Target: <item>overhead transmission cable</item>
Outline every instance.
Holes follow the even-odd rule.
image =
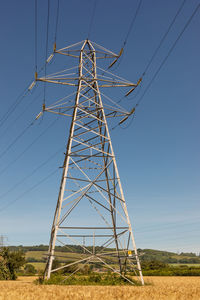
[[[140,0],[137,7],[134,16],[133,14],[133,18],[130,25],[128,29],[128,31],[126,35],[125,40],[124,40],[122,48],[124,49],[126,45],[131,32],[132,31],[134,26],[139,12],[142,2],[142,0]]]
[[[9,125],[4,129],[3,133],[0,137],[1,139],[13,125],[17,123],[15,122],[20,119],[23,114],[25,113],[32,103],[35,103],[35,99],[37,101],[42,94],[42,90],[37,96],[33,98],[31,102],[27,104],[23,111],[21,111],[21,112],[16,118],[11,121],[13,122],[9,122]]]
[[[181,227],[186,226],[195,225],[199,224],[199,218],[195,218],[198,220],[195,222],[193,222],[194,219],[192,219],[192,222],[190,220],[186,222],[185,221],[168,223],[169,224],[161,224],[152,226],[148,226],[142,227],[143,228],[137,230],[137,233],[142,233],[158,231],[163,230],[173,229],[177,229],[177,227]]]
[[[58,119],[54,119],[53,122],[51,122],[47,128],[40,133],[40,135],[35,138],[21,153],[11,161],[9,162],[7,166],[0,171],[0,175],[2,175],[9,167],[10,166],[12,165],[20,159],[24,154],[25,153],[46,133],[46,131],[49,129],[58,121]],[[15,143],[14,142],[10,145],[9,149],[5,149],[8,151]],[[21,134],[18,139],[17,138],[15,142],[22,136]],[[24,131],[25,134],[26,130],[25,132],[26,128]]]
[[[49,31],[49,23],[50,7],[50,0],[48,0],[47,15],[47,22],[46,37],[46,45],[45,60],[45,68],[44,66],[45,77],[46,79],[47,69],[47,61],[48,51],[48,47]],[[44,83],[44,93],[43,106],[45,109],[46,95],[46,80]]]
[[[28,94],[31,93],[31,86],[33,86],[33,82],[32,79],[23,91],[10,106],[6,112],[0,120],[0,128],[7,120],[17,107]],[[47,62],[45,62],[45,63],[40,69],[38,72],[39,74],[45,67]]]
[[[32,81],[28,84],[28,85],[23,91],[16,99],[11,105],[8,109],[6,113],[4,115],[0,120],[0,127],[2,126],[9,117],[14,111],[16,108],[22,101],[27,95],[29,91],[28,88],[29,88]],[[35,72],[37,72],[37,0],[35,0]]]
[[[37,75],[37,0],[35,0],[35,72]]]
[[[177,11],[175,15],[168,28],[161,39],[150,60],[144,70],[142,74],[142,77],[140,78],[143,78],[150,66],[156,56],[158,52],[165,40],[171,29],[175,22],[183,7],[186,1],[187,0],[183,0],[183,1]],[[127,97],[125,96],[121,98],[118,102],[120,102],[123,98]],[[136,93],[138,94],[134,96],[136,96],[140,93]]]
[[[183,1],[179,7],[174,17],[168,27],[166,31],[162,37],[151,58],[147,64],[142,74],[141,78],[143,78],[152,63],[158,52],[163,44],[169,33],[175,22],[183,7],[186,1],[187,0],[183,0]],[[126,96],[126,95],[117,101],[120,102],[126,97]],[[137,96],[136,94],[135,96]]]
[[[18,201],[19,200],[27,194],[33,190],[44,182],[52,176],[57,172],[59,171],[59,168],[56,168],[55,170],[41,180],[28,189],[16,198],[13,200],[9,202],[4,206],[0,209],[0,212],[5,210],[6,209],[11,205]]]
[[[97,4],[97,0],[94,0],[94,3],[91,17],[88,31],[88,40],[90,36],[93,23],[95,14]]]
[[[58,26],[59,15],[60,3],[59,2],[61,1],[57,0],[57,5],[56,20],[55,32],[54,43],[54,49],[56,49],[57,36]]]
[[[139,0],[138,5],[134,14],[126,35],[123,43],[118,57],[115,61],[116,62],[118,61],[117,65],[115,69],[118,68],[122,60],[124,52],[124,49],[126,45],[129,38],[130,34],[133,29],[135,25],[138,14],[142,4],[142,0]],[[111,65],[112,66],[114,63],[111,64]]]
[[[7,120],[9,116],[15,109],[18,105],[23,99],[27,94],[29,86],[30,86],[31,82],[30,83],[20,95],[12,105],[11,105],[6,113],[0,121],[0,126],[2,126],[6,120]],[[37,74],[37,0],[35,0],[35,71]],[[18,102],[18,98],[19,99],[21,98],[20,102]]]
[[[147,92],[151,86],[153,82],[166,62],[169,57],[173,51],[176,46],[178,42],[189,25],[200,7],[200,4],[198,4],[193,12],[186,23],[185,24],[179,35],[177,37],[175,41],[169,50],[167,54],[154,74],[154,75],[147,86],[143,93],[136,103],[134,107],[135,108],[140,104],[144,97]],[[181,3],[181,5],[175,16],[176,17],[177,17],[183,7],[184,3],[185,5],[185,0]],[[114,129],[121,124],[119,124],[112,128]],[[119,102],[124,98],[125,96],[122,98],[121,98]],[[172,23],[174,23],[175,20],[173,19]],[[171,29],[171,24],[169,25],[170,29]],[[167,34],[163,36],[166,38]],[[169,30],[166,31],[168,32],[167,35],[169,33]],[[132,124],[134,117],[131,122]],[[152,61],[150,60],[152,63],[153,59],[152,58]],[[162,44],[164,40],[163,39]],[[160,49],[160,46],[159,47]],[[157,50],[156,51],[157,53]],[[144,72],[143,73],[144,75]]]
[[[196,14],[199,8],[200,8],[200,4],[197,5],[197,6],[190,17],[189,18],[178,36],[173,44],[167,54],[163,60],[149,83],[141,96],[137,102],[136,105],[137,107],[140,104],[146,93],[149,89],[155,79],[164,65],[171,54],[176,46],[178,42],[187,28],[191,22],[193,18]]]
[[[44,166],[62,150],[62,148],[61,148],[58,150],[50,156],[48,158],[32,171],[22,179],[19,181],[12,187],[4,193],[1,195],[0,196],[0,200],[6,196],[7,194],[11,192],[17,187],[23,183],[35,173]]]
[[[14,111],[16,108],[22,101],[27,95],[28,93],[28,89],[32,81],[29,84],[23,91],[10,106],[4,115],[0,120],[0,127],[1,127]]]
[[[0,159],[4,156],[11,147],[24,135],[30,128],[30,127],[34,125],[35,121],[35,120],[33,121],[24,129],[23,130],[13,141],[13,142],[9,144],[7,148],[0,154]]]
[[[155,50],[150,60],[145,68],[143,73],[142,76],[144,76],[149,68],[151,64],[158,52],[165,40],[170,31],[176,20],[187,0],[183,0],[183,1],[177,11],[174,17],[165,33],[161,39],[158,45],[158,46]]]

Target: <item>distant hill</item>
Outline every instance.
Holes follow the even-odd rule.
[[[138,249],[138,252],[140,256],[140,260],[143,262],[154,261],[158,261],[169,264],[200,264],[200,256],[198,256],[194,253],[182,253],[178,254],[173,252],[164,251],[149,249]],[[26,246],[19,245],[21,246],[10,246],[9,248],[14,251],[15,250],[22,250],[26,253],[26,257],[28,261],[43,262],[45,261],[45,257],[48,250],[48,245]],[[68,245],[64,247],[60,246],[56,246],[56,247],[55,251],[69,253],[74,254],[83,253],[83,250],[81,246],[73,245]],[[92,247],[88,247],[87,246],[88,250],[92,250]],[[95,248],[100,250],[101,248],[102,247],[97,247]]]
[[[171,263],[176,264],[174,263],[185,264],[200,264],[200,256],[198,256],[194,253],[183,253],[183,252],[179,254],[172,252],[164,251],[149,249],[138,249],[138,251],[141,256],[141,261],[151,261],[156,260],[161,262],[170,264]]]

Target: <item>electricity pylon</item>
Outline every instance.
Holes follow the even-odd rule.
[[[118,55],[88,40],[78,43],[58,50],[54,49],[54,54],[50,56],[49,61],[56,53],[80,59],[77,67],[68,69],[35,79],[41,81],[58,84],[77,87],[76,91],[70,95],[60,99],[48,107],[43,106],[43,110],[37,118],[45,111],[72,117],[64,163],[60,189],[51,232],[48,256],[45,273],[45,278],[49,279],[52,272],[72,266],[76,266],[74,273],[81,269],[87,264],[100,264],[130,281],[126,276],[126,271],[134,271],[144,285],[140,263],[126,204],[107,123],[107,118],[115,117],[121,117],[121,123],[129,117],[134,111],[128,112],[100,91],[100,88],[111,87],[129,87],[128,95],[140,83],[133,84],[110,72],[97,67],[96,59],[114,59],[110,67],[116,62],[120,54]],[[53,269],[53,259],[59,255],[56,250],[56,244],[67,248],[69,244],[78,245],[81,250],[79,258],[72,262],[66,262],[61,267]],[[63,254],[64,259],[68,257]]]

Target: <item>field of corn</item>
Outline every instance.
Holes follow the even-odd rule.
[[[146,282],[152,284],[143,287],[125,286],[120,287],[118,286],[65,286],[45,285],[35,285],[33,282],[35,278],[33,277],[21,277],[16,281],[0,281],[0,300],[63,300],[67,299],[80,300],[86,299],[93,300],[123,300],[127,299],[148,300],[161,300],[165,299],[172,300],[187,300],[200,300],[200,277],[145,277]]]

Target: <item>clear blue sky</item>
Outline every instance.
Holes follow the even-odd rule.
[[[199,38],[200,12],[199,10],[143,99],[136,112],[136,118],[127,129],[119,128],[111,132],[121,178],[138,248],[163,249],[173,251],[187,251],[200,252],[199,238],[200,230],[200,183],[200,165],[199,118],[200,104],[199,97],[200,43]],[[23,196],[25,192],[62,165],[70,120],[62,117],[22,155],[21,154],[49,125],[57,117],[46,114],[43,119],[30,128],[0,159],[0,234],[7,236],[9,244],[47,244],[49,240],[49,233],[56,204],[61,174],[61,169],[40,185]],[[0,118],[2,118],[10,106],[33,79],[35,68],[34,1],[21,1],[8,0],[1,3],[0,18],[1,22],[0,31],[1,45],[0,54],[0,76],[1,84],[0,95],[1,103]],[[123,58],[115,73],[134,82],[140,77],[159,42],[169,25],[182,1],[143,0],[139,13],[126,45]],[[96,10],[90,39],[115,52],[120,50],[139,1],[134,0],[97,0]],[[58,49],[87,38],[94,2],[90,0],[79,0],[68,1],[60,0],[60,14],[58,26],[57,43]],[[42,88],[38,87],[20,103],[0,129],[0,156],[15,138],[22,132],[41,110],[43,95]],[[186,22],[199,2],[195,0],[188,0],[143,80],[142,87],[138,95],[122,102],[123,107],[132,107],[143,92]],[[38,66],[42,66],[45,58],[47,1],[38,1]],[[52,52],[55,28],[55,14],[57,1],[51,1],[48,55]],[[57,151],[59,153],[30,177],[29,174]],[[27,180],[15,188],[13,187],[27,176]],[[121,97],[114,92],[114,99]],[[47,99],[51,96],[47,88]],[[4,209],[12,200],[12,204]],[[110,97],[113,91],[108,91]]]

